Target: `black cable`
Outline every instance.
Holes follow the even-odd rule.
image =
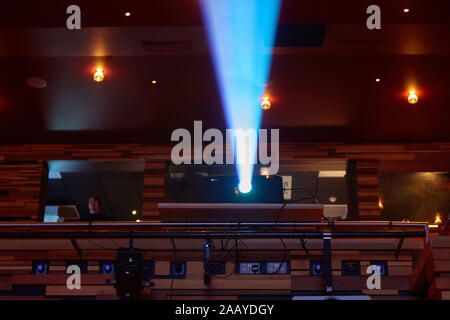
[[[298,188],[284,188],[282,189],[283,191],[288,190],[299,190],[306,191],[311,197],[314,201],[315,203],[319,203],[319,202],[317,198],[309,189],[301,187],[296,187]]]
[[[119,247],[121,246],[117,246],[117,248],[107,248],[99,245],[93,242],[92,241],[91,239],[87,239],[89,243],[90,243],[94,246],[100,249],[105,250],[110,250],[115,251],[121,248]],[[114,240],[110,239],[108,239],[112,241]],[[117,245],[116,242],[115,244]]]
[[[295,200],[288,202],[284,202],[280,209],[278,213],[277,218],[275,221],[275,224],[278,224],[279,220],[280,220],[281,214],[286,205],[291,203],[298,202],[309,199],[312,200],[313,200],[314,203],[317,203],[317,199],[312,198],[308,197],[304,197],[306,198],[303,198]]]

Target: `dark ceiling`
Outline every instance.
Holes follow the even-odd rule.
[[[10,0],[0,2],[0,143],[148,142],[169,144],[172,130],[181,127],[192,129],[194,120],[203,120],[204,128],[214,127],[225,128],[220,99],[203,27],[198,0],[133,1],[121,2],[99,0],[91,1],[75,1],[82,9],[82,30],[69,31],[65,28],[67,7],[74,1],[47,1],[43,2]],[[326,32],[322,47],[275,47],[268,87],[273,106],[263,114],[263,127],[280,129],[281,141],[342,141],[357,142],[450,141],[448,93],[450,82],[450,1],[444,0],[315,1],[283,0],[279,25],[324,24]],[[367,5],[375,3],[382,8],[382,29],[374,32],[365,27]],[[32,76],[42,77],[49,83],[45,89],[29,88],[25,81]],[[93,69],[100,64],[105,68],[105,80],[99,84],[92,80]],[[407,104],[406,93],[413,86],[419,91],[419,102],[414,105]],[[409,8],[411,13],[403,14],[403,8]],[[123,16],[126,11],[132,12],[130,17]]]

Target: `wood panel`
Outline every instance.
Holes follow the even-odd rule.
[[[226,275],[211,276],[211,285],[205,285],[203,281],[203,264],[201,250],[197,249],[198,255],[191,254],[187,255],[187,274],[186,279],[152,279],[155,285],[151,290],[143,290],[143,299],[165,299],[170,296],[174,299],[181,299],[185,297],[216,299],[222,298],[233,299],[242,295],[282,295],[289,296],[292,291],[314,291],[320,293],[324,290],[324,278],[320,276],[310,276],[309,271],[309,261],[323,259],[323,251],[317,249],[309,251],[309,255],[303,251],[295,250],[288,252],[287,258],[291,263],[291,274],[285,275],[276,274],[260,275],[251,275],[233,274],[235,262],[234,254],[226,257]],[[8,292],[14,286],[44,286],[47,298],[57,298],[75,296],[85,297],[90,296],[100,299],[116,299],[114,288],[105,282],[113,275],[102,275],[98,273],[98,261],[106,257],[111,258],[109,250],[86,250],[85,257],[89,257],[88,274],[81,275],[82,291],[66,289],[67,274],[65,272],[66,261],[73,258],[69,250],[25,251],[6,251],[0,252],[0,267],[13,267],[16,269],[4,271],[9,275],[0,278],[1,283]],[[391,275],[391,268],[411,268],[413,257],[411,250],[402,250],[397,258],[393,250],[383,251],[372,251],[369,244],[367,250],[355,250],[345,249],[332,251],[333,286],[334,290],[339,291],[365,292],[367,276],[362,272],[360,276],[341,276],[341,260],[353,260],[360,261],[362,269],[372,260],[388,260],[389,276],[382,276],[382,290],[375,292],[366,292],[372,296],[381,296],[386,298],[393,298],[399,291],[408,291],[410,277],[406,275]],[[275,256],[279,260],[283,255],[282,249],[266,251],[250,249],[241,256],[242,261],[250,261],[254,258],[265,260]],[[31,259],[49,259],[50,273],[46,275],[39,275],[31,274]],[[156,260],[156,273],[162,275],[168,275],[170,260]],[[160,257],[168,257],[173,258],[173,253],[169,250],[150,254],[145,258]],[[436,288],[445,296],[445,283],[438,282]],[[440,248],[440,257],[446,257],[447,253]],[[188,260],[195,256],[197,261]],[[443,246],[442,242],[437,241],[438,245]]]
[[[159,220],[156,204],[165,198],[165,182],[166,162],[170,160],[171,146],[132,144],[65,144],[43,145],[22,145],[0,146],[0,218],[34,220],[38,217],[39,203],[39,195],[42,185],[43,164],[45,160],[93,160],[143,159],[146,161],[144,177],[143,212],[143,219],[150,220]],[[375,220],[380,218],[380,211],[377,205],[378,199],[378,183],[377,176],[378,168],[385,168],[384,162],[389,162],[389,170],[402,170],[409,165],[404,161],[412,163],[421,162],[421,168],[431,171],[442,171],[442,162],[449,163],[450,155],[450,150],[447,143],[371,144],[317,143],[281,143],[280,148],[280,160],[281,164],[301,163],[302,159],[309,160],[334,160],[357,159],[358,167],[358,192],[360,216],[361,220]],[[441,164],[439,168],[433,166],[437,163]]]
[[[410,290],[417,293],[426,292],[429,299],[444,299],[448,296],[446,292],[450,292],[450,281],[448,275],[450,275],[450,236],[441,236],[439,237],[432,237],[428,244],[421,254],[411,276]]]
[[[359,216],[360,220],[370,220],[375,221],[381,219],[381,211],[378,204],[379,199],[378,184],[378,170],[379,160],[373,159],[358,159],[356,162],[357,177],[356,181],[357,185]]]
[[[42,176],[44,171],[43,163],[36,163],[10,164],[0,164],[0,220],[8,219],[31,220],[36,220],[39,213],[42,180]]]

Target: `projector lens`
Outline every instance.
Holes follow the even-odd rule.
[[[251,191],[252,187],[252,185],[250,183],[240,182],[238,186],[239,191],[242,193],[247,193]]]

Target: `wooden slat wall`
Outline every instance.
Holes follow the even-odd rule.
[[[143,299],[237,299],[240,295],[260,296],[265,295],[289,297],[293,292],[297,295],[322,294],[325,288],[324,278],[320,276],[311,276],[309,272],[310,261],[324,260],[322,250],[310,250],[308,255],[304,250],[288,250],[286,261],[291,261],[291,275],[245,275],[233,274],[235,260],[234,253],[226,257],[226,276],[222,275],[217,277],[212,276],[210,286],[203,283],[203,263],[201,251],[197,249],[197,255],[188,255],[186,279],[153,279],[154,287],[142,291]],[[70,290],[65,286],[68,276],[65,272],[66,261],[77,261],[77,254],[75,250],[49,250],[16,252],[6,251],[0,252],[0,291],[8,292],[17,287],[41,287],[43,295],[38,297],[49,299],[78,296],[90,296],[99,299],[117,299],[114,287],[106,282],[113,275],[102,275],[98,273],[99,260],[113,260],[116,254],[113,250],[83,250],[84,259],[88,262],[88,272],[81,277],[82,290]],[[333,289],[341,293],[367,294],[378,299],[396,299],[400,293],[408,293],[414,253],[418,250],[402,250],[397,257],[393,250],[376,251],[369,249],[353,250],[350,243],[345,249],[334,249],[332,253]],[[366,268],[372,260],[384,260],[388,262],[388,275],[381,278],[382,290],[368,290],[366,284],[367,279]],[[250,250],[242,253],[241,261],[279,261],[284,254],[282,250],[263,251],[259,250]],[[160,251],[156,254],[146,251],[144,259],[154,259],[158,275],[167,275],[169,263],[174,257],[172,251]],[[361,274],[357,276],[342,276],[341,265],[343,260],[361,261]],[[47,260],[50,264],[50,272],[46,275],[31,275],[32,260]],[[437,280],[435,286],[440,291],[446,284],[445,280]],[[0,301],[5,296],[0,294]],[[412,295],[409,299],[417,299]],[[218,254],[213,252],[213,256]]]
[[[442,236],[440,237],[432,237],[427,247],[423,251],[414,269],[411,279],[410,287],[411,291],[419,293],[421,292],[425,292],[429,299],[446,300],[450,300],[450,236]]]
[[[378,205],[379,196],[378,183],[378,160],[372,159],[361,159],[356,161],[357,179],[357,190],[359,214],[360,220],[368,220],[375,221],[381,219],[381,211]]]
[[[22,220],[35,220],[39,210],[39,199],[46,160],[108,160],[145,159],[145,169],[143,203],[143,219],[148,220],[159,220],[155,205],[164,199],[166,164],[170,159],[171,146],[152,146],[137,144],[122,144],[62,145],[38,145],[0,146],[0,218],[14,218]],[[280,164],[295,164],[304,161],[327,160],[357,160],[358,200],[361,219],[379,220],[377,173],[381,171],[407,168],[413,170],[445,171],[450,170],[450,143],[398,144],[376,144],[366,145],[335,143],[292,143],[280,145]],[[203,285],[201,266],[201,251],[190,251],[188,261],[188,277],[184,279],[170,280],[164,279],[155,280],[155,287],[144,292],[146,299],[183,299],[195,297],[201,299],[236,299],[241,295],[289,295],[294,291],[311,291],[320,292],[323,288],[323,277],[311,277],[308,271],[310,259],[321,259],[321,250],[314,249],[309,257],[302,251],[291,250],[287,257],[293,262],[292,276],[253,276],[233,275],[226,279],[213,279],[213,286],[207,287]],[[380,251],[379,245],[365,245],[358,243],[351,249],[333,250],[334,290],[367,293],[378,299],[398,299],[400,291],[408,291],[407,283],[411,277],[413,265],[413,251],[420,249],[404,249],[397,259],[392,251]],[[65,289],[65,261],[78,259],[75,250],[40,250],[25,251],[13,250],[0,252],[0,291],[12,292],[16,286],[43,286],[43,295],[29,296],[2,296],[1,299],[14,298],[42,299],[77,294]],[[437,248],[435,239],[432,249],[427,250],[415,268],[411,283],[419,283],[424,276],[430,274],[422,286],[430,297],[436,299],[448,299],[450,290],[446,276],[449,272],[449,248],[446,243]],[[366,276],[352,277],[342,276],[340,262],[343,258],[361,261],[362,269],[373,259],[389,261],[389,275],[383,279],[383,291],[367,292],[364,288]],[[90,261],[89,273],[82,278],[87,288],[82,292],[83,296],[93,296],[99,299],[117,299],[111,286],[105,284],[106,276],[99,276],[97,269],[98,259],[114,259],[116,253],[106,250],[85,250],[83,258]],[[50,260],[51,274],[44,276],[30,275],[32,260]],[[274,257],[278,261],[284,252],[263,249],[247,251],[249,257],[258,260]],[[173,260],[171,251],[154,251],[153,259],[161,262]],[[227,273],[231,270],[233,261],[227,261]],[[411,285],[409,290],[416,290],[417,286]]]
[[[22,163],[18,164],[4,163],[0,163],[0,220],[7,218],[12,218],[22,220],[36,220],[39,212],[40,199],[42,179],[42,175],[44,171],[44,163],[31,162],[33,163]]]
[[[164,199],[165,194],[164,189],[166,164],[170,159],[171,146],[157,146],[137,144],[59,144],[57,145],[28,145],[0,146],[0,218],[8,217],[34,220],[38,216],[39,200],[39,194],[41,190],[41,180],[45,160],[108,160],[145,159],[146,165],[144,183],[143,208],[143,217],[147,220],[158,220],[157,203]],[[356,144],[334,143],[285,143],[280,145],[280,162],[292,164],[304,161],[325,160],[341,160],[357,159],[358,167],[358,194],[361,219],[368,220],[379,219],[380,211],[377,205],[378,197],[378,188],[377,173],[380,169],[387,170],[400,170],[405,167],[414,170],[415,163],[425,170],[436,171],[450,170],[450,143],[392,144]]]
[[[142,215],[144,220],[158,220],[157,203],[163,201],[165,194],[165,183],[166,161],[170,160],[170,146],[143,146],[136,144],[115,144],[105,145],[96,144],[94,145],[34,145],[12,146],[0,146],[0,218],[10,218],[24,220],[35,220],[38,216],[39,203],[42,181],[42,176],[45,170],[44,165],[44,160],[88,160],[92,161],[109,160],[117,161],[131,159],[142,159],[146,161],[144,178],[143,210]]]

